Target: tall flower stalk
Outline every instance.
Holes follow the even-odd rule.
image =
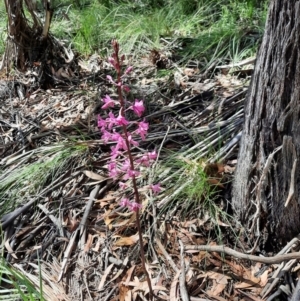
[[[137,179],[140,175],[139,167],[150,167],[157,157],[155,150],[133,156],[132,152],[132,148],[138,146],[138,142],[133,139],[138,136],[144,141],[148,131],[149,125],[145,120],[139,121],[130,121],[126,119],[127,111],[132,111],[138,118],[142,117],[145,110],[144,101],[135,99],[134,103],[129,103],[123,95],[130,91],[129,87],[123,84],[123,80],[125,76],[132,72],[133,67],[129,67],[123,72],[122,65],[124,61],[125,57],[119,55],[119,44],[115,39],[112,43],[113,49],[113,53],[109,61],[116,71],[116,79],[114,80],[111,76],[107,76],[108,81],[113,84],[116,88],[118,96],[118,100],[113,100],[108,94],[102,99],[103,103],[102,109],[107,110],[115,107],[119,107],[119,112],[117,117],[110,111],[106,119],[103,119],[98,115],[98,126],[102,134],[102,139],[106,142],[116,142],[111,148],[110,160],[108,164],[109,175],[114,179],[119,181],[119,185],[121,189],[131,188],[131,196],[133,193],[134,199],[130,201],[130,197],[125,197],[121,200],[120,205],[126,207],[130,210],[135,212],[136,216],[136,223],[139,239],[141,260],[149,290],[149,300],[153,300],[153,291],[150,277],[146,267],[144,248],[140,218],[140,211],[142,205],[138,189]],[[160,192],[160,184],[153,184],[148,186],[155,194]],[[121,180],[129,180],[132,185],[130,187]],[[131,131],[128,130],[128,126],[133,124],[135,129]]]

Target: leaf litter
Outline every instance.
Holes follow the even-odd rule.
[[[96,54],[86,61],[80,60],[81,73],[73,80],[74,75],[59,68],[52,77],[60,78],[56,85],[46,90],[30,90],[30,82],[34,76],[28,71],[26,75],[18,74],[18,80],[25,91],[23,98],[12,90],[9,96],[2,96],[3,105],[0,109],[1,166],[0,181],[0,198],[3,256],[12,267],[21,272],[38,288],[42,285],[45,300],[147,300],[148,287],[141,267],[137,231],[135,225],[135,214],[127,211],[118,205],[123,193],[108,176],[107,165],[110,146],[101,141],[96,125],[96,115],[101,113],[101,98],[107,94],[112,94],[112,87],[105,79],[110,70],[109,65]],[[201,166],[208,178],[209,185],[225,191],[228,186],[224,178],[230,179],[234,170],[243,121],[243,105],[250,77],[239,77],[238,68],[230,75],[230,64],[218,67],[222,72],[202,72],[194,61],[186,66],[180,67],[162,52],[154,50],[149,57],[129,62],[135,65],[135,71],[127,80],[135,97],[146,100],[147,106],[146,120],[150,123],[149,134],[145,141],[139,141],[142,149],[158,148],[160,156],[152,170],[146,171],[139,180],[143,202],[142,222],[149,273],[155,294],[162,300],[261,300],[275,293],[284,272],[291,271],[297,261],[293,258],[285,264],[263,264],[219,253],[187,249],[188,245],[202,245],[213,246],[220,242],[244,252],[247,245],[232,243],[232,227],[222,215],[212,217],[208,210],[193,210],[181,216],[180,206],[173,201],[185,186],[178,187],[176,177],[184,175],[188,183],[187,172],[184,165],[178,168],[168,167],[163,163],[173,154],[187,165]],[[162,183],[163,191],[158,196],[147,195],[143,188],[154,179]],[[217,206],[225,209],[226,194],[218,192]],[[282,255],[298,245],[300,241],[294,240]],[[220,229],[219,236],[215,232],[215,224]]]

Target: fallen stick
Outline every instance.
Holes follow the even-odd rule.
[[[181,271],[179,279],[180,289],[181,297],[183,301],[190,301],[190,296],[189,298],[188,292],[186,286],[186,276],[185,269],[184,252],[184,246],[181,240],[179,238],[180,251],[181,267]]]
[[[243,259],[262,263],[269,264],[277,264],[286,261],[294,259],[300,259],[300,252],[296,252],[268,257],[263,257],[247,254],[242,253],[234,250],[230,248],[223,246],[217,246],[195,245],[188,245],[186,246],[185,247],[185,251],[195,250],[200,251],[214,252],[223,253],[235,257],[239,259]]]

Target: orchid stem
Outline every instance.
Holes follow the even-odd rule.
[[[139,240],[140,248],[140,252],[143,269],[145,274],[147,283],[149,288],[149,300],[152,301],[154,296],[150,277],[148,272],[146,268],[146,264],[144,248],[141,225],[140,220],[140,213],[138,208],[136,214],[136,224],[138,231]],[[121,85],[121,64],[119,56],[119,46],[117,42],[113,42],[115,61],[116,59],[117,83]],[[127,152],[130,163],[131,170],[135,170],[134,167],[134,162],[130,147],[130,143],[128,137],[128,133],[127,129],[124,124],[122,128],[123,130],[126,144],[127,148]],[[121,115],[125,118],[125,105],[121,87],[122,86],[118,85],[117,90],[121,108]],[[132,179],[135,199],[136,203],[141,204],[137,186],[136,177],[133,175]]]

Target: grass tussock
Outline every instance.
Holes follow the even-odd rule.
[[[31,151],[19,157],[12,158],[13,162],[7,162],[8,165],[21,165],[13,171],[4,170],[0,171],[0,214],[2,215],[13,208],[20,203],[24,203],[24,199],[36,195],[67,171],[72,169],[72,162],[86,151],[86,147],[82,145],[68,145],[63,144],[40,148],[36,152]]]
[[[3,257],[0,257],[0,282],[1,286],[0,291],[0,300],[12,301],[15,300],[30,301],[41,300],[41,301],[45,300],[41,291],[38,291],[31,281],[22,273],[18,271],[8,263],[7,263]]]
[[[223,191],[226,185],[226,181],[223,175],[217,171],[216,167],[218,164],[208,164],[205,159],[197,160],[192,160],[176,155],[178,156],[170,156],[160,167],[159,174],[171,174],[161,182],[167,187],[164,193],[165,197],[158,205],[161,209],[160,213],[168,218],[172,218],[172,216],[179,216],[183,220],[201,219],[204,222],[210,222],[210,228],[214,237],[222,241],[222,234],[225,228],[229,227],[234,234],[234,230],[230,225],[234,225],[233,218],[228,212],[228,205],[223,196]]]

